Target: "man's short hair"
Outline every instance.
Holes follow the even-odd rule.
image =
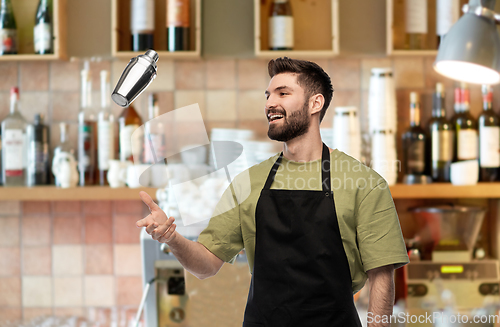
[[[323,95],[325,101],[320,113],[320,120],[321,122],[330,104],[334,92],[329,75],[316,63],[309,61],[288,58],[288,57],[274,59],[269,61],[268,66],[268,73],[271,78],[278,74],[285,73],[293,73],[297,74],[297,83],[305,90],[306,98],[307,99],[313,95],[319,93]]]

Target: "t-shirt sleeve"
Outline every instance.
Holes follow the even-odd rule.
[[[394,264],[395,269],[402,267],[409,262],[409,261],[396,209],[388,186],[386,182],[382,182],[370,191],[361,202],[358,209],[357,220],[357,233],[358,245],[363,265],[365,272],[371,269],[387,265]]]
[[[234,190],[231,184],[225,191],[217,205],[207,227],[200,234],[197,241],[202,244],[210,251],[222,260],[226,262],[233,262],[235,257],[243,248],[243,243],[240,220],[239,205],[234,194]]]

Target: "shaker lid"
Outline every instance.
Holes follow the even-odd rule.
[[[148,49],[144,55],[150,58],[156,63],[158,61],[159,57],[158,53],[155,51],[151,49],[149,49],[149,51]]]

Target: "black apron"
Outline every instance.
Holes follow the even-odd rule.
[[[273,166],[258,200],[255,214],[256,232],[255,261],[244,319],[243,327],[256,327],[260,326],[273,327],[362,327],[353,300],[350,270],[340,234],[330,180],[330,155],[328,147],[323,144],[322,163],[322,191],[306,190],[292,190],[270,189],[284,153],[281,153]]]

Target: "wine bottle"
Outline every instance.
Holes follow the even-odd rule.
[[[291,5],[289,0],[273,0],[268,20],[269,28],[269,50],[292,50],[294,46],[294,19]]]
[[[131,0],[131,10],[130,14],[131,20],[130,25],[131,33],[132,51],[145,51],[154,47],[154,27],[155,23],[154,16],[154,0]]]
[[[49,54],[53,53],[53,33],[51,9],[51,0],[40,0],[38,6],[35,19],[34,34],[34,48],[36,54]]]
[[[406,49],[417,50],[426,48],[427,35],[428,31],[427,8],[427,0],[405,0],[405,24],[406,28],[405,47]]]
[[[459,20],[460,14],[460,0],[436,0],[436,33],[438,41],[438,47],[442,41],[443,37],[447,34],[453,24]]]
[[[78,159],[79,181],[79,186],[85,186],[94,185],[96,182],[96,167],[97,169],[96,142],[97,135],[96,126],[96,114],[91,101],[91,80],[89,66],[87,61],[84,68],[81,72],[81,107],[78,116]]]
[[[68,124],[64,122],[60,122],[62,123],[59,123],[60,133],[60,139],[59,143],[54,149],[53,153],[53,157],[55,158],[61,153],[65,153],[69,154],[75,158],[75,150],[72,146],[69,140],[68,125]],[[55,181],[55,185],[59,187],[62,185],[56,176]]]
[[[446,118],[445,99],[444,86],[440,83],[436,83],[436,91],[433,97],[433,106],[432,117],[428,123],[431,140],[430,144],[431,150],[431,166],[430,173],[433,180],[437,182],[450,182],[450,169],[453,157],[454,128]]]
[[[482,85],[483,101],[483,111],[479,118],[479,152],[480,174],[480,181],[485,181],[489,182],[498,180],[500,176],[500,119],[494,112],[492,108],[492,88],[488,85]]]
[[[163,123],[157,119],[155,120],[159,115],[159,107],[156,94],[150,93],[148,100],[148,106],[149,120],[145,123],[144,148],[143,154],[144,160],[143,158],[144,163],[152,164],[156,163],[165,158],[165,144],[166,142]]]
[[[456,113],[452,120],[452,124],[455,128],[454,161],[473,160],[478,158],[478,135],[477,122],[470,113],[470,92],[467,83],[461,83],[461,87],[455,90],[455,93],[459,93],[458,97],[459,101],[458,105],[455,106]]]
[[[426,138],[425,130],[420,125],[420,108],[419,95],[415,92],[410,92],[410,127],[404,132],[402,137],[404,152],[404,164],[406,175],[425,175],[425,148]]]
[[[49,176],[49,130],[48,126],[43,124],[43,116],[39,114],[35,114],[34,123],[27,126],[27,148],[28,152],[27,156],[28,160],[27,165],[27,186],[44,185],[48,184]]]
[[[1,0],[0,5],[0,55],[17,54],[17,27],[15,18],[11,2],[11,0]]]
[[[167,51],[184,51],[189,50],[190,17],[190,0],[167,0],[167,13],[166,17],[167,39]]]
[[[107,177],[107,173],[109,169],[109,160],[114,158],[115,148],[114,150],[115,121],[114,116],[111,112],[110,107],[110,101],[109,101],[111,92],[110,90],[109,73],[106,69],[100,72],[101,82],[101,109],[98,114],[98,121],[97,125],[98,131],[98,184],[102,186],[104,185],[108,185]]]
[[[2,180],[4,186],[26,186],[26,132],[27,124],[25,119],[19,111],[18,109],[19,91],[17,87],[12,87],[10,94],[10,114],[1,122],[2,138]]]
[[[143,135],[139,136],[133,132],[141,126],[143,122],[141,118],[136,111],[132,105],[124,108],[118,119],[119,127],[120,160],[123,161],[128,160],[134,162],[134,155],[139,158],[142,151],[143,143]]]

